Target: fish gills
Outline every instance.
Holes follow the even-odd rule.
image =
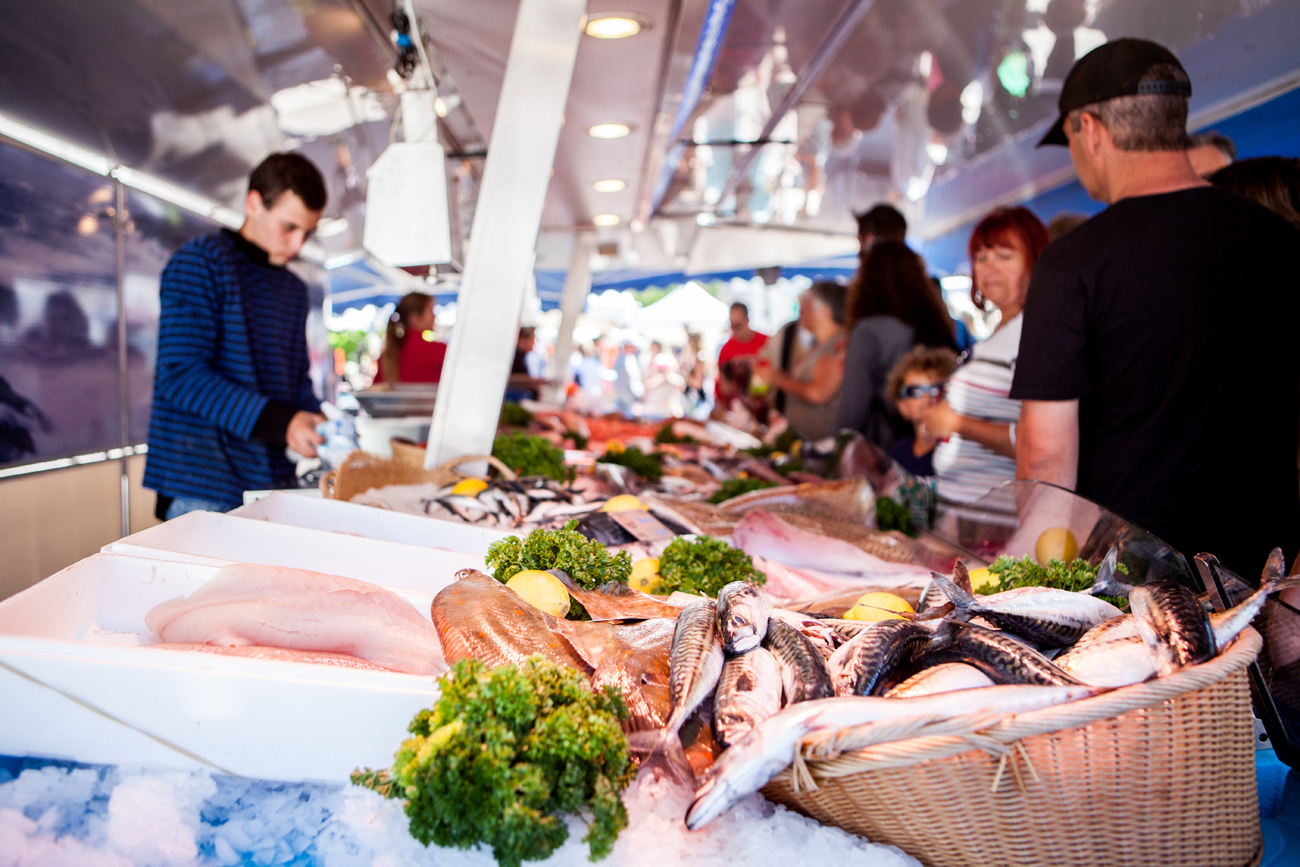
[[[729,653],[743,654],[758,647],[766,635],[768,622],[772,609],[771,600],[758,585],[747,581],[739,581],[726,585],[719,591],[717,599],[717,612],[725,650]]]
[[[1186,667],[1207,661],[1216,655],[1217,649],[1208,615],[1191,590],[1170,580],[1135,586],[1129,597],[1137,629],[1147,647],[1155,657],[1158,674],[1163,676]]]
[[[798,630],[774,618],[769,621],[767,634],[762,645],[771,652],[781,667],[784,697],[783,706],[817,699],[833,697],[835,692],[825,660],[814,644]]]
[[[881,694],[911,676],[915,671],[916,660],[931,640],[932,633],[923,626],[904,620],[892,620],[878,623],[872,628],[859,633],[832,656],[829,666],[832,673],[836,694],[868,696]]]
[[[715,695],[713,719],[718,740],[725,746],[736,742],[757,724],[778,712],[783,688],[780,667],[770,652],[759,647],[747,653],[730,659],[725,662]]]

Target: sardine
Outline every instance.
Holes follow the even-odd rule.
[[[1092,644],[1110,642],[1133,638],[1140,638],[1132,614],[1122,614],[1105,621],[1089,630],[1070,648],[1071,652],[1082,649]]]
[[[1154,658],[1157,672],[1162,677],[1186,667],[1207,661],[1217,654],[1217,646],[1208,615],[1193,592],[1184,586],[1170,581],[1159,581],[1136,586],[1130,594],[1129,599],[1137,630]]]
[[[1209,617],[1217,649],[1222,648],[1250,624],[1262,609],[1269,595],[1280,590],[1300,585],[1300,578],[1285,578],[1285,559],[1280,548],[1275,548],[1270,555],[1263,573],[1260,587],[1241,603],[1223,612],[1212,612]]]
[[[772,609],[771,600],[758,585],[747,581],[737,581],[724,586],[717,594],[717,612],[725,650],[729,653],[742,654],[757,648],[766,635],[768,622]]]
[[[824,658],[815,645],[797,629],[776,618],[771,618],[769,622],[766,636],[762,645],[773,654],[781,668],[783,687],[783,706],[834,696],[834,689]]]
[[[994,685],[993,681],[976,667],[960,663],[945,663],[924,669],[883,694],[888,698],[907,698],[979,688]]]
[[[1078,685],[1080,681],[1067,673],[1034,649],[1002,633],[971,624],[950,622],[946,628],[947,634],[939,637],[923,655],[926,665],[943,662],[962,662],[980,669],[997,684],[1062,685]]]
[[[724,746],[736,742],[758,723],[779,712],[783,686],[780,668],[772,654],[764,648],[757,647],[749,652],[726,661],[716,690],[713,708],[714,729],[719,740]]]
[[[954,605],[958,616],[979,616],[1001,628],[1023,636],[1046,646],[1061,647],[1071,645],[1092,628],[1109,619],[1122,613],[1118,608],[1102,599],[1086,594],[1048,588],[1035,588],[1036,592],[1017,594],[997,594],[982,598],[967,592],[950,579],[938,573],[932,573],[933,580]]]
[[[685,820],[688,828],[697,831],[744,798],[756,792],[791,763],[800,740],[813,732],[838,730],[907,717],[930,718],[933,722],[968,714],[1017,714],[1085,698],[1103,691],[1097,688],[1078,685],[1069,687],[994,686],[964,692],[962,702],[954,702],[950,695],[934,695],[916,698],[845,697],[802,703],[788,708],[755,726],[747,735],[717,758],[710,779],[699,789]]]
[[[855,695],[863,696],[878,695],[901,682],[914,673],[916,660],[933,636],[927,628],[905,620],[888,620],[873,624],[871,628],[862,631],[835,652],[828,663],[836,695],[844,696]]]

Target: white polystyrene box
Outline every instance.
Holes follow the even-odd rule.
[[[389,587],[434,593],[451,583],[459,569],[486,569],[482,556],[267,522],[234,515],[199,511],[191,512],[104,546],[103,551],[159,559],[170,559],[216,566],[237,562],[282,566],[338,575]]]
[[[147,648],[139,645],[157,641],[145,627],[144,616],[157,603],[191,593],[216,573],[213,566],[99,553],[52,576],[0,604],[0,754],[62,758],[84,762],[206,769],[246,776],[284,780],[344,780],[357,766],[388,767],[412,717],[438,697],[435,677]],[[396,590],[428,618],[432,595]]]
[[[513,534],[496,529],[408,514],[337,500],[308,498],[282,492],[277,492],[228,513],[236,516],[413,545],[444,549],[483,556],[491,543]]]

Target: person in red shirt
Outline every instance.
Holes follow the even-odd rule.
[[[447,348],[447,344],[425,339],[424,334],[432,331],[435,321],[433,297],[416,291],[403,297],[397,305],[388,325],[375,383],[439,383]]]
[[[768,339],[767,335],[755,331],[750,327],[748,309],[744,303],[736,302],[730,308],[731,337],[721,347],[718,358],[719,375],[715,383],[716,405],[725,410],[733,398],[744,396],[747,390],[750,372],[758,354]]]

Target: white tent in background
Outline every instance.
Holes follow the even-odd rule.
[[[642,309],[635,319],[635,324],[643,326],[674,325],[685,325],[699,328],[724,327],[728,323],[729,309],[727,305],[711,295],[697,282],[689,281],[676,288],[659,300]]]
[[[591,319],[615,324],[621,326],[626,326],[634,321],[641,307],[632,292],[609,289],[602,292],[589,294],[585,303],[585,315]]]

